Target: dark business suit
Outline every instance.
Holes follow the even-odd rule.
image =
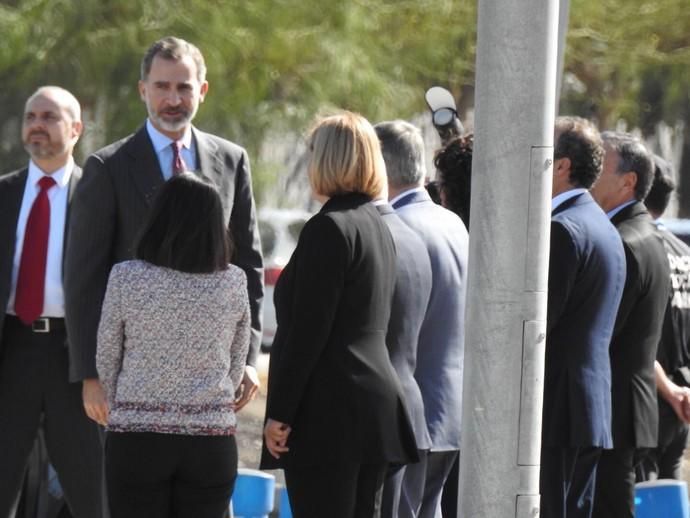
[[[395,243],[397,260],[396,279],[390,318],[386,338],[386,342],[391,360],[401,382],[419,450],[428,450],[431,445],[424,412],[424,404],[418,384],[414,377],[416,367],[419,336],[431,294],[432,278],[431,264],[427,255],[419,252],[425,250],[424,242],[397,216],[393,208],[388,203],[376,205],[389,229]],[[410,508],[408,497],[402,486],[405,469],[404,466],[391,466],[384,487],[382,517],[403,518],[416,514]],[[411,500],[419,501],[421,495],[412,495]]]
[[[419,471],[425,461],[423,476],[424,497],[418,514],[419,518],[430,518],[439,515],[442,488],[460,448],[464,349],[464,323],[468,254],[468,233],[461,219],[454,213],[434,203],[426,190],[409,192],[393,203],[396,214],[422,239],[432,267],[432,288],[430,300],[420,331],[417,364],[415,375],[423,397],[426,419],[431,441],[430,452],[419,466],[409,466],[405,475],[405,486],[412,487],[418,485]]]
[[[602,448],[611,448],[611,371],[609,357],[609,347],[626,276],[625,255],[619,234],[587,191],[570,198],[557,207],[552,214],[543,413],[542,455],[540,483],[541,489],[541,514],[543,518],[590,517],[592,509],[598,460]]]
[[[417,459],[416,443],[403,398],[402,388],[388,356],[385,341],[395,281],[395,249],[390,233],[367,195],[353,193],[332,197],[303,228],[296,249],[278,281],[274,295],[278,327],[271,353],[266,417],[291,425],[292,430],[286,444],[291,450],[276,460],[263,449],[262,468],[284,467],[293,511],[296,518],[365,516],[374,509],[362,509],[361,495],[356,488],[360,472],[377,479],[367,484],[367,505],[373,504],[373,491],[382,486],[386,463],[406,463]]]
[[[0,256],[0,305],[3,309],[4,322],[0,329],[0,515],[6,517],[19,493],[29,456],[41,422],[50,458],[58,473],[67,500],[76,518],[94,518],[102,515],[102,460],[98,426],[86,416],[81,401],[81,384],[68,383],[68,358],[65,327],[63,319],[51,319],[52,329],[47,333],[36,333],[13,317],[4,314],[10,297],[13,262],[17,246],[23,245],[16,242],[16,229],[29,170],[23,169],[0,178],[0,248],[5,251]],[[75,165],[68,188],[68,203],[65,225],[71,216],[70,201],[82,171]]]
[[[133,135],[110,145],[90,156],[84,167],[84,176],[75,194],[65,261],[67,323],[70,340],[70,379],[76,381],[97,377],[95,362],[97,329],[109,273],[113,264],[132,258],[136,238],[146,217],[157,189],[164,181],[156,154],[145,126]],[[192,129],[197,151],[199,174],[213,181],[220,192],[225,216],[235,245],[233,263],[243,268],[247,276],[252,320],[252,333],[248,363],[254,366],[259,349],[261,334],[261,305],[263,294],[263,269],[248,158],[243,148],[218,137]]]
[[[634,513],[634,465],[638,460],[636,450],[655,447],[657,443],[658,415],[654,365],[670,286],[668,261],[664,247],[652,219],[640,201],[621,209],[611,220],[621,235],[626,256],[626,281],[610,348],[612,379],[613,450],[605,450],[600,461],[595,498],[594,516],[601,518],[633,517]]]

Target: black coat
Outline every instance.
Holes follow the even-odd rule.
[[[627,271],[625,287],[616,322],[610,353],[612,373],[613,439],[615,448],[630,448],[657,447],[658,414],[654,367],[670,286],[668,261],[664,247],[653,221],[642,203],[638,202],[626,207],[611,219],[622,237],[626,257]]]
[[[290,451],[277,461],[263,448],[262,468],[272,468],[344,462],[377,463],[393,462],[406,463],[417,458],[416,444],[403,399],[401,386],[389,358],[385,342],[395,280],[396,263],[394,245],[390,233],[368,197],[359,193],[332,197],[303,228],[296,249],[278,281],[274,297],[278,327],[271,352],[266,417],[289,424],[292,430],[287,442]]]

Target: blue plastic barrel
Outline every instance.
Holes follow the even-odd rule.
[[[258,470],[239,468],[231,503],[233,514],[235,518],[268,518],[268,514],[273,511],[274,503],[275,479],[273,475]]]
[[[690,511],[688,501],[688,494],[687,485],[685,481],[674,480],[670,479],[660,479],[652,481],[638,483],[635,487],[635,514],[636,518],[690,518]]]

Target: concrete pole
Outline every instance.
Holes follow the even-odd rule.
[[[463,427],[460,460],[459,515],[464,518],[533,518],[539,515],[539,472],[548,264],[549,229],[557,55],[558,0],[496,0],[478,2],[475,141],[473,167],[468,294],[466,321]]]

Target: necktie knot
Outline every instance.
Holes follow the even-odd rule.
[[[38,181],[38,185],[41,191],[46,191],[53,187],[56,183],[54,179],[52,177],[48,176],[44,176]]]
[[[173,141],[171,145],[173,151],[173,155],[172,172],[174,177],[182,173],[186,170],[186,166],[181,154],[181,152],[183,145],[181,141]]]

